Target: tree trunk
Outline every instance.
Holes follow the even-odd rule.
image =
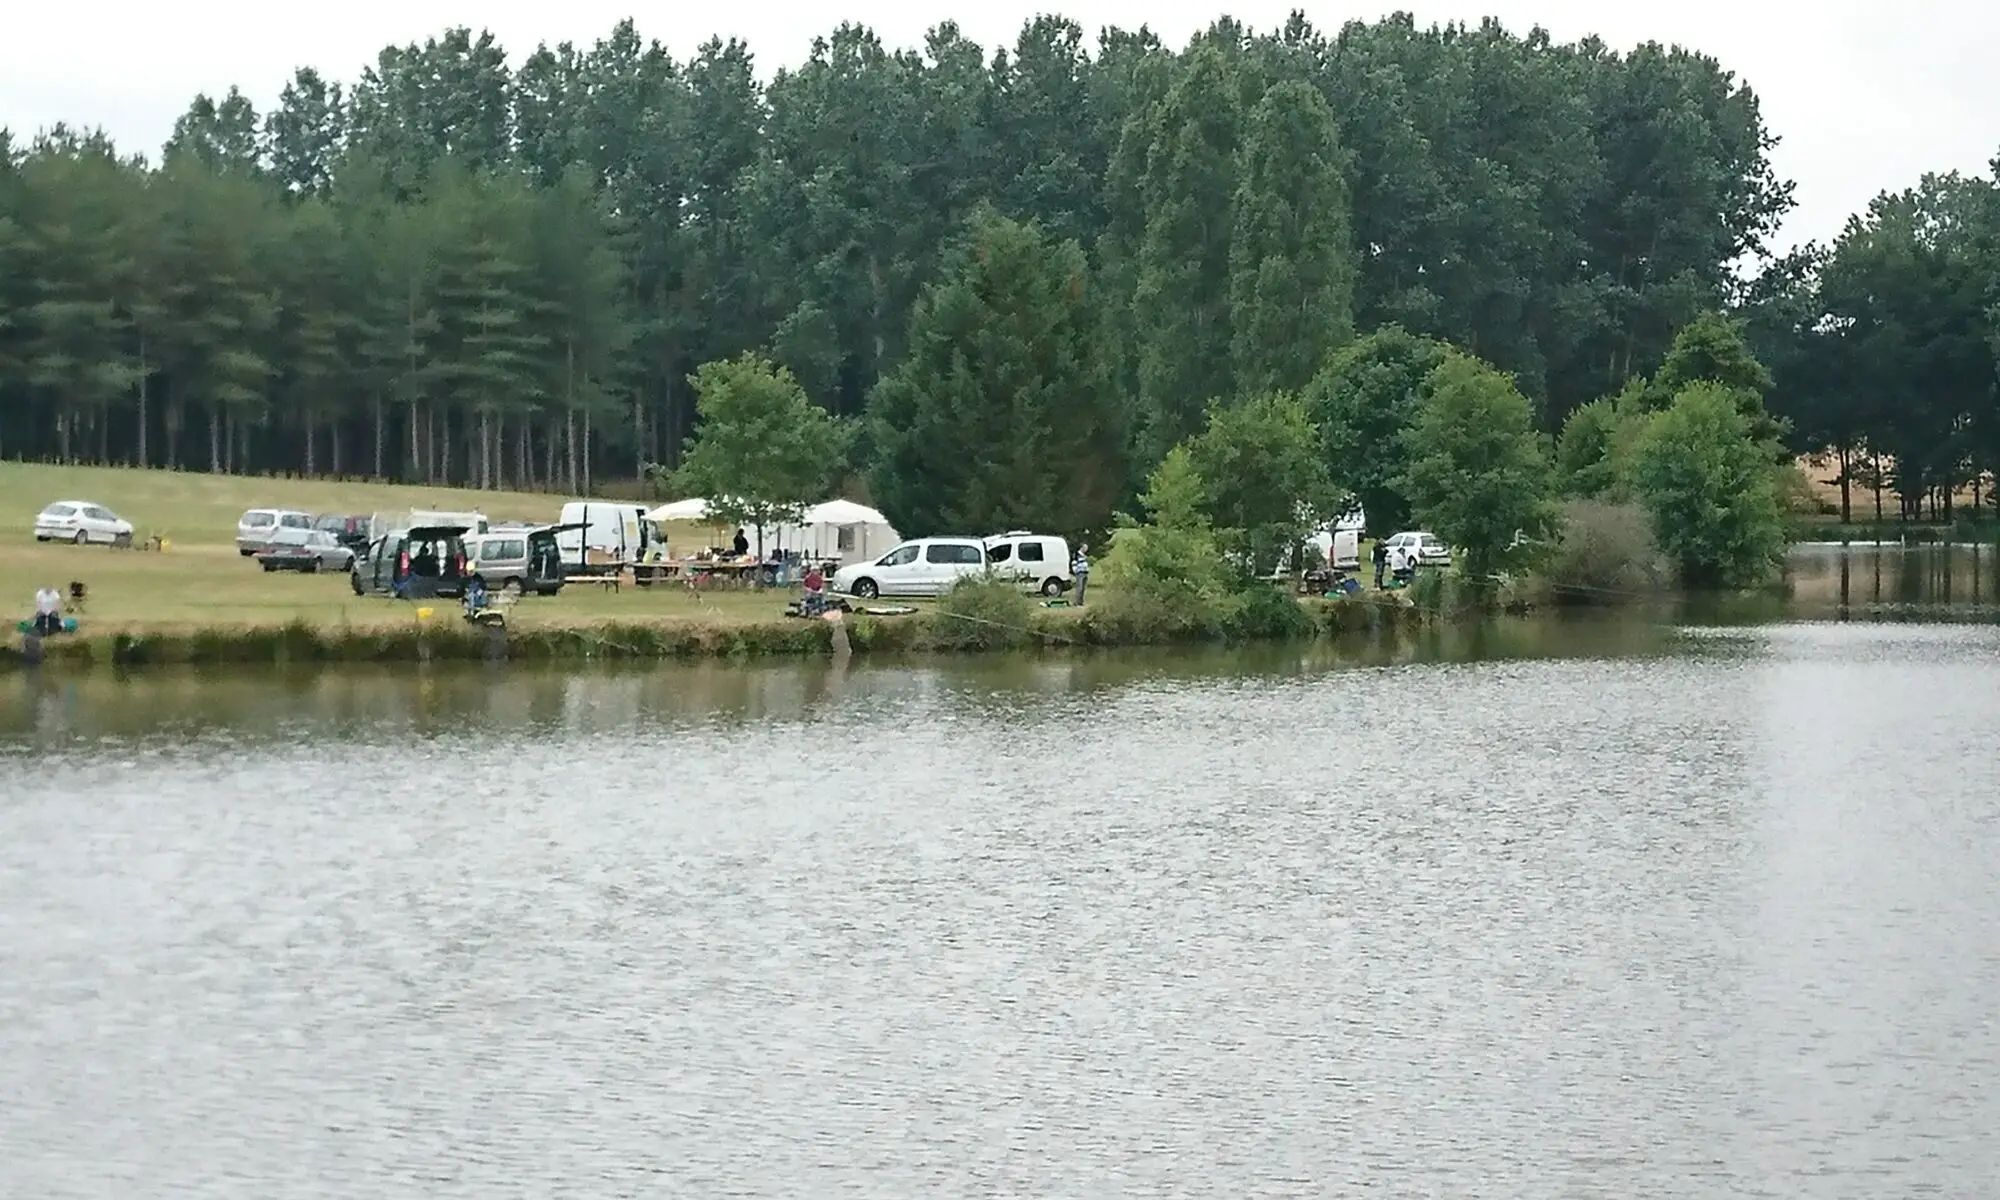
[[[181,465],[178,458],[178,437],[182,423],[182,412],[180,404],[171,400],[172,391],[164,416],[164,429],[166,437],[166,465],[169,469],[178,470]]]
[[[580,488],[576,491],[578,495],[587,495],[591,487],[590,470],[591,414],[586,408],[583,417]]]
[[[384,407],[379,393],[373,400],[373,477],[378,480],[384,478],[384,443],[385,439],[384,420]]]
[[[568,491],[574,495],[580,495],[579,486],[579,466],[577,440],[577,414],[573,406],[566,409],[563,441],[566,461],[566,478]]]
[[[488,409],[482,408],[479,414],[478,440],[479,444],[478,477],[478,487],[489,490],[492,486],[492,468],[491,449],[493,438],[491,415]]]
[[[141,330],[138,347],[137,436],[137,457],[136,464],[141,470],[149,467],[148,440],[149,406],[147,361],[145,336]]]
[[[1873,488],[1875,520],[1878,524],[1883,520],[1881,463],[1879,453],[1873,453],[1872,458],[1871,480]]]
[[[1841,497],[1841,520],[1843,524],[1851,524],[1851,449],[1843,443],[1839,448],[1839,477]]]
[[[211,472],[221,473],[223,469],[221,416],[219,408],[212,405],[209,408],[209,432],[211,467]]]
[[[309,418],[305,422],[304,434],[305,440],[305,473],[307,477],[313,477],[317,474],[316,441],[315,428],[316,422]]]
[[[408,459],[409,481],[415,483],[420,477],[423,462],[419,454],[419,416],[417,403],[413,400],[408,403]]]

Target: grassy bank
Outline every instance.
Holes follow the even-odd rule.
[[[405,507],[478,508],[495,517],[550,517],[561,498],[336,482],[213,476],[167,472],[0,464],[0,513],[18,524],[0,536],[0,618],[7,623],[0,663],[19,664],[22,654],[12,623],[30,615],[34,590],[81,581],[89,590],[78,633],[45,640],[44,658],[54,664],[177,664],[398,661],[476,659],[497,653],[520,659],[755,657],[832,654],[832,627],[781,615],[795,592],[573,587],[552,598],[525,598],[510,612],[502,641],[461,620],[456,603],[440,601],[419,621],[417,604],[353,595],[343,574],[266,573],[234,550],[235,520],[248,507],[279,505],[311,511],[367,512]],[[1181,626],[1118,603],[1117,594],[1098,587],[1088,609],[1045,609],[1021,596],[995,613],[972,603],[914,604],[916,614],[893,617],[854,616],[845,624],[855,653],[955,652],[1034,647],[1132,646],[1353,632],[1417,619],[1407,606],[1389,596],[1303,603],[1302,619],[1284,626]],[[172,544],[164,551],[34,543],[32,515],[53,499],[103,502],[133,522],[141,539],[157,534]],[[700,543],[708,530],[670,530],[670,535]]]
[[[42,644],[47,664],[116,666],[471,661],[494,657],[525,661],[797,657],[831,655],[835,650],[835,627],[829,622],[785,618],[518,623],[498,634],[470,625],[442,608],[426,623],[409,616],[398,624],[320,625],[297,619],[282,625],[120,629],[50,638]],[[957,653],[1025,649],[1078,649],[1180,644],[1209,640],[1136,627],[1111,604],[1079,610],[1038,610],[1023,626],[978,624],[935,604],[905,617],[849,616],[843,624],[855,654]],[[1424,619],[1419,609],[1390,599],[1364,599],[1300,601],[1305,623],[1295,634],[1336,637],[1412,628]],[[21,665],[18,639],[0,648],[0,664]]]

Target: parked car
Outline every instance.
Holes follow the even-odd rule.
[[[459,598],[471,574],[465,538],[470,528],[464,525],[431,525],[390,532],[372,542],[364,555],[356,558],[350,570],[351,587],[356,595],[386,595],[410,599]]]
[[[1074,585],[1070,547],[1064,538],[1018,531],[985,538],[987,563],[997,577],[1015,581],[1046,596],[1057,597]]]
[[[316,518],[313,523],[313,529],[329,533],[342,545],[358,553],[366,548],[371,540],[371,515],[349,515],[325,514]]]
[[[566,576],[557,538],[571,527],[558,525],[517,528],[496,527],[485,535],[473,535],[466,540],[472,573],[490,590],[520,594],[555,595],[562,589]]]
[[[1416,547],[1418,563],[1423,566],[1448,566],[1452,560],[1452,553],[1449,547],[1433,533],[1418,531],[1404,531],[1393,535],[1384,543],[1385,549],[1392,553],[1398,549],[1412,546]]]
[[[981,539],[957,537],[936,537],[907,541],[877,560],[840,568],[829,582],[832,590],[868,600],[883,595],[909,596],[939,595],[967,575],[982,573],[986,567],[986,547]]]
[[[298,545],[281,545],[264,550],[254,556],[265,571],[291,570],[312,573],[323,571],[350,571],[355,560],[355,552],[339,542],[332,533],[316,529],[307,532],[304,542]]]
[[[248,511],[239,519],[236,543],[240,555],[248,557],[273,547],[302,545],[306,534],[313,529],[313,517],[309,514],[293,510],[271,509],[254,509]]]
[[[129,541],[133,533],[133,525],[100,505],[86,501],[61,501],[48,506],[37,515],[34,526],[34,534],[37,541],[68,541],[80,545],[91,543],[115,544],[122,540]]]

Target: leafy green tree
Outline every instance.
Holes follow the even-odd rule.
[[[945,265],[943,278],[921,296],[911,320],[908,357],[878,385],[871,402],[872,495],[897,527],[911,534],[1032,528],[1086,534],[1105,529],[1127,483],[1125,410],[1113,384],[1100,318],[1102,308],[1081,249],[1074,242],[1054,243],[1038,226],[987,213],[977,216]]]
[[[1518,538],[1538,539],[1548,531],[1553,515],[1553,474],[1547,447],[1532,426],[1533,406],[1506,375],[1471,357],[1454,353],[1439,365],[1405,439],[1408,457],[1402,481],[1419,521],[1457,550],[1461,570],[1477,589],[1488,587],[1514,556]]]
[[[1369,529],[1381,537],[1408,527],[1412,509],[1403,481],[1407,451],[1405,435],[1429,392],[1436,369],[1451,351],[1447,345],[1391,327],[1378,330],[1342,349],[1304,390],[1302,398],[1321,435],[1321,452],[1329,475],[1364,507]]]
[[[343,86],[337,81],[328,82],[310,67],[299,69],[280,93],[278,107],[266,115],[262,138],[262,155],[276,184],[294,196],[326,196],[332,188],[334,171],[342,150],[347,128],[347,106]]]
[[[1230,255],[1230,316],[1235,389],[1245,394],[1302,388],[1326,363],[1332,352],[1352,337],[1355,260],[1349,227],[1345,153],[1340,146],[1334,117],[1321,94],[1307,82],[1291,79],[1274,85],[1251,113],[1241,152]]]
[[[703,364],[690,379],[697,399],[699,422],[687,445],[674,481],[686,494],[706,497],[718,516],[755,527],[760,555],[764,528],[798,518],[806,507],[824,498],[826,488],[842,468],[851,430],[810,402],[794,377],[758,354],[746,354],[733,360]]]
[[[1648,417],[1633,459],[1633,480],[1637,496],[1651,514],[1659,548],[1676,563],[1683,583],[1695,587],[1745,587],[1763,582],[1778,561],[1784,541],[1776,470],[1738,405],[1738,392],[1717,383],[1701,382],[1686,386],[1668,410]]]
[[[1556,443],[1555,464],[1558,481],[1566,495],[1585,499],[1604,497],[1614,492],[1619,481],[1612,459],[1613,438],[1622,417],[1614,401],[1607,398],[1590,402],[1573,410],[1566,419]]]
[[[188,111],[177,119],[171,135],[164,148],[163,159],[168,164],[187,158],[214,174],[258,175],[261,171],[261,151],[258,115],[249,100],[234,86],[219,104],[203,93],[196,96]]]
[[[1765,399],[1776,384],[1770,371],[1752,354],[1740,322],[1714,310],[1701,313],[1678,331],[1660,368],[1642,394],[1648,408],[1654,412],[1668,406],[1681,391],[1695,382],[1711,382],[1732,390],[1755,438],[1768,444],[1776,462],[1789,462],[1793,456],[1781,445],[1788,427],[1769,413]]]
[[[1245,571],[1256,575],[1288,562],[1288,554],[1315,522],[1333,516],[1334,503],[1316,431],[1302,401],[1289,393],[1272,393],[1213,409],[1206,429],[1185,444],[1192,469],[1203,483],[1201,504],[1209,525],[1217,530],[1221,545]]]

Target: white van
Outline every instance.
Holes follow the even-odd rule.
[[[557,544],[565,570],[571,572],[609,565],[625,565],[642,561],[653,542],[651,524],[644,517],[646,506],[625,501],[589,500],[565,503],[557,525],[569,527],[557,533]]]
[[[964,576],[984,573],[987,563],[986,545],[982,539],[955,537],[938,537],[909,540],[877,560],[842,567],[829,582],[831,590],[866,600],[886,595],[905,596],[940,595]]]
[[[1360,536],[1358,528],[1336,528],[1331,530],[1323,529],[1314,532],[1308,536],[1305,543],[1316,548],[1329,567],[1342,570],[1357,570],[1360,566],[1359,546]]]
[[[490,531],[490,520],[478,511],[461,511],[409,509],[393,512],[377,512],[371,515],[369,533],[371,541],[399,531],[422,527],[463,527],[471,534],[483,534]]]
[[[988,565],[997,577],[1012,580],[1029,589],[1050,597],[1058,596],[1073,586],[1072,557],[1068,543],[1061,537],[1034,534],[1018,530],[985,538]]]

